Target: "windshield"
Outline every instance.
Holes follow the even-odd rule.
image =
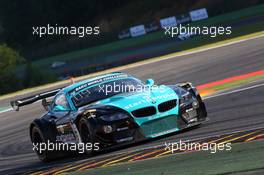
[[[96,101],[108,98],[115,95],[123,93],[131,92],[138,88],[143,86],[143,84],[141,81],[134,78],[125,78],[127,79],[122,79],[104,83],[99,84],[92,87],[87,88],[77,93],[76,95],[72,96],[72,100],[76,108],[81,107]]]

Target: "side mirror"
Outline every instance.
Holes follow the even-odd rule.
[[[147,79],[146,82],[147,85],[151,87],[153,86],[155,82],[154,81],[153,79]]]
[[[54,108],[54,111],[67,111],[69,110],[64,107],[65,106],[58,105],[57,104]]]
[[[45,99],[42,100],[42,105],[46,111],[49,111],[51,102],[52,101],[48,101]]]

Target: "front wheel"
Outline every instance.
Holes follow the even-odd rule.
[[[90,124],[86,118],[82,117],[79,122],[79,129],[80,135],[82,142],[83,143],[85,144],[83,145],[88,145],[89,144],[93,148],[94,142],[94,137]],[[85,153],[89,155],[92,155],[93,153],[93,149],[86,149],[85,148]],[[85,147],[87,146],[83,146]]]

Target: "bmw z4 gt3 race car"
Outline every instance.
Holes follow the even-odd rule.
[[[115,72],[88,79],[63,88],[50,91],[33,96],[17,100],[11,102],[12,107],[16,110],[23,106],[42,100],[42,104],[47,111],[42,117],[36,119],[31,123],[29,128],[31,140],[33,144],[48,143],[46,142],[57,143],[75,144],[82,143],[89,143],[93,146],[97,143],[96,147],[100,149],[104,149],[158,137],[200,124],[207,120],[207,112],[204,103],[195,87],[190,83],[184,83],[173,85],[155,85],[154,80],[150,79],[144,82],[130,75],[119,72]],[[53,151],[47,149],[43,151],[35,150],[41,161],[50,161],[59,155]],[[90,154],[93,150],[86,152]]]

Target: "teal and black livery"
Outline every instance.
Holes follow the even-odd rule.
[[[51,142],[60,142],[72,144],[85,143],[89,143],[93,144],[98,143],[101,150],[157,137],[162,136],[182,130],[193,126],[198,125],[207,120],[207,114],[205,105],[195,87],[190,83],[183,83],[172,85],[155,85],[154,80],[150,79],[144,82],[130,75],[119,72],[115,72],[88,79],[63,88],[39,94],[11,102],[12,107],[17,110],[22,106],[30,104],[41,99],[44,107],[47,111],[43,116],[33,121],[30,126],[30,134],[32,143]],[[41,153],[37,152],[39,158],[44,161],[54,159],[58,154],[48,151]],[[48,98],[53,98],[50,100],[45,100]]]

